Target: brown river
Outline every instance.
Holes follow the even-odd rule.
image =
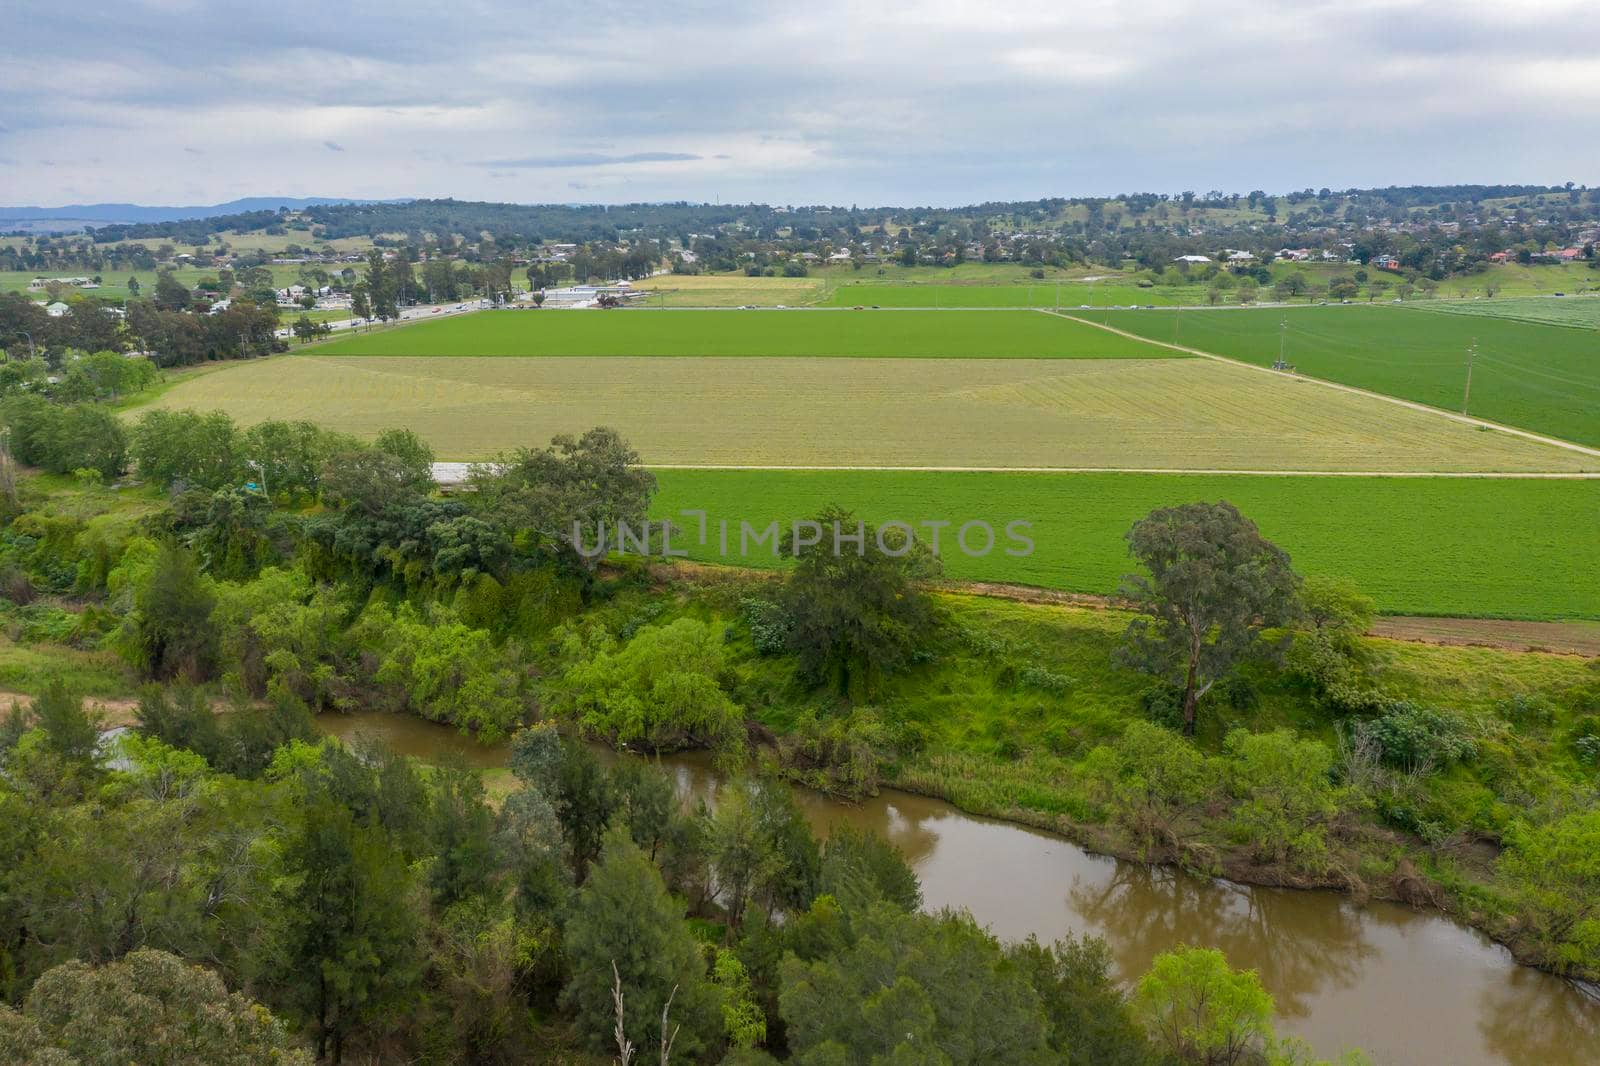
[[[921,880],[927,907],[963,907],[1001,938],[1020,939],[1032,933],[1047,942],[1068,933],[1092,933],[1107,940],[1123,978],[1137,977],[1157,953],[1182,943],[1223,949],[1233,966],[1255,968],[1277,1003],[1279,1030],[1303,1037],[1326,1058],[1354,1045],[1363,1048],[1377,1064],[1470,1066],[1505,1063],[1574,1066],[1600,1063],[1600,1001],[1564,980],[1517,965],[1507,951],[1480,934],[1441,916],[1383,902],[1359,906],[1336,894],[1252,887],[1099,856],[1042,831],[964,813],[945,802],[892,790],[854,807],[799,788],[796,797],[820,835],[832,824],[847,822],[875,830],[901,848]],[[483,769],[505,765],[505,749],[477,745],[447,728],[412,717],[374,713],[319,718],[319,727],[344,739],[362,733],[382,738],[395,750],[427,760],[452,750]],[[661,759],[685,800],[702,797],[713,803],[722,777],[702,754]]]

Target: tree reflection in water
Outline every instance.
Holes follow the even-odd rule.
[[[1035,933],[1047,941],[1072,930],[1104,936],[1124,977],[1137,978],[1157,954],[1181,943],[1220,948],[1235,966],[1257,969],[1284,1020],[1300,1019],[1320,1029],[1334,1049],[1347,1039],[1369,1044],[1381,1061],[1533,1062],[1558,1066],[1600,1063],[1600,1002],[1544,973],[1521,968],[1479,936],[1444,920],[1383,903],[1364,909],[1326,893],[1253,888],[1091,855],[1050,834],[965,815],[939,801],[892,791],[852,806],[800,789],[795,798],[818,833],[841,821],[880,833],[905,852],[934,903],[970,907],[979,919],[1010,938]],[[375,732],[399,752],[428,759],[460,743],[446,727],[406,716],[371,712],[318,721],[336,735]],[[714,799],[722,778],[705,752],[655,759],[672,777],[685,804]],[[474,765],[501,765],[504,749],[474,751]]]
[[[1069,893],[1070,904],[1095,933],[1107,939],[1124,979],[1144,973],[1156,955],[1181,943],[1221,949],[1234,967],[1256,969],[1282,1017],[1303,1017],[1309,1010],[1308,998],[1326,987],[1343,988],[1354,984],[1374,950],[1364,932],[1361,915],[1349,904],[1330,906],[1326,895],[1253,887],[1206,879],[1166,868],[1119,863],[1115,874],[1105,883],[1075,882]]]
[[[1511,969],[1503,981],[1484,987],[1478,1010],[1478,1027],[1486,1046],[1509,1062],[1539,1063],[1543,1066],[1586,1066],[1600,1061],[1600,987],[1588,992],[1574,983],[1556,995],[1541,985],[1550,981],[1548,975],[1520,966]]]

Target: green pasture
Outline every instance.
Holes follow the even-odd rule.
[[[1157,507],[1204,500],[1229,500],[1289,552],[1299,572],[1346,577],[1374,596],[1383,612],[1537,619],[1600,617],[1600,481],[1103,474],[691,471],[661,470],[653,512],[684,527],[672,546],[699,560],[765,567],[779,565],[763,545],[739,550],[740,521],[760,530],[775,519],[782,524],[839,504],[871,523],[949,521],[941,545],[946,574],[952,578],[1025,584],[1086,593],[1113,593],[1130,566],[1123,537],[1133,522]],[[957,525],[974,520],[988,521],[997,533],[996,548],[985,557],[971,557],[949,549]],[[1031,521],[1032,555],[1006,556],[1005,525],[1017,519]],[[708,512],[707,545],[698,545],[698,519],[678,514],[691,508]],[[729,522],[729,554],[719,551],[718,522]],[[974,527],[968,543],[980,549],[984,540]]]
[[[339,337],[316,349],[320,356],[412,355],[447,356],[820,356],[1011,358],[1150,358],[1172,353],[1051,315],[1027,311],[911,312],[633,310],[619,311],[499,311],[460,316],[356,336]]]
[[[1427,310],[1482,317],[1511,319],[1536,323],[1588,329],[1600,329],[1600,296],[1505,297],[1461,301],[1443,300],[1417,305]]]
[[[1160,311],[1076,311],[1072,314],[1139,335],[1266,366],[1282,353],[1301,373],[1459,412],[1466,392],[1468,348],[1476,344],[1468,412],[1482,418],[1590,445],[1600,445],[1600,333],[1504,318],[1432,313],[1405,307],[1352,305],[1323,307]]]

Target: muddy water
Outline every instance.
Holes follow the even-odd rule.
[[[854,807],[802,790],[797,796],[814,827],[824,834],[830,824],[849,823],[875,830],[901,848],[920,877],[928,907],[963,907],[1004,939],[1034,935],[1047,942],[1068,933],[1093,933],[1107,940],[1123,977],[1141,974],[1155,955],[1180,943],[1221,948],[1234,966],[1256,968],[1278,1005],[1280,1029],[1304,1037],[1325,1057],[1359,1045],[1378,1063],[1401,1065],[1527,1063],[1567,1066],[1600,1063],[1600,1003],[1566,982],[1517,965],[1506,952],[1478,933],[1438,916],[1384,903],[1358,907],[1336,894],[1247,887],[1096,856],[1048,833],[966,814],[941,801],[893,791]],[[505,749],[479,747],[443,727],[409,717],[363,714],[319,719],[321,727],[338,736],[373,733],[401,752],[429,759],[453,750],[478,767],[504,766]],[[704,757],[692,754],[661,760],[683,796],[714,799],[721,778]]]

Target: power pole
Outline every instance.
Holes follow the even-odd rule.
[[[1470,391],[1476,348],[1476,338],[1474,337],[1468,351],[1468,357],[1466,377],[1463,399],[1462,415],[1467,415],[1470,397]]]
[[[1280,366],[1286,366],[1286,341],[1287,319],[1284,317],[1280,319],[1280,345],[1279,362]]]

